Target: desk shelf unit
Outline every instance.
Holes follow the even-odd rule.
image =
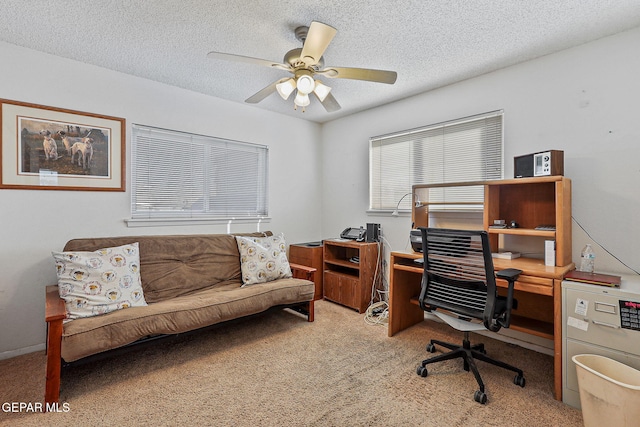
[[[529,178],[413,186],[412,220],[416,227],[428,227],[430,220],[429,210],[432,205],[442,206],[450,204],[465,208],[474,205],[482,207],[483,227],[488,233],[492,252],[498,252],[506,236],[527,237],[533,246],[530,252],[544,254],[544,240],[555,240],[556,255],[555,266],[545,266],[544,259],[523,257],[511,260],[494,258],[493,263],[496,270],[515,268],[523,271],[515,284],[515,297],[518,301],[518,310],[513,310],[511,329],[551,340],[554,344],[554,392],[556,399],[562,400],[562,354],[561,283],[565,275],[576,267],[572,264],[571,219],[571,180],[561,176]],[[422,269],[412,261],[423,254],[393,252],[391,262],[392,267],[391,282],[389,336],[422,320],[423,313],[416,311],[393,316],[393,292],[405,299],[407,292],[418,293]],[[459,187],[481,187],[484,194],[481,202],[476,201],[444,203],[440,200],[433,201],[441,195],[443,190],[454,191]],[[519,228],[493,228],[494,220],[517,221]],[[506,294],[507,283],[503,280],[497,280],[500,294]],[[412,281],[411,291],[397,289],[406,281]],[[554,226],[553,230],[541,230],[535,228],[542,225]],[[399,301],[395,301],[399,308],[403,306]],[[435,196],[430,199],[431,191]]]
[[[544,253],[544,240],[556,240],[556,265],[561,267],[571,264],[572,249],[571,236],[571,180],[561,176],[551,176],[502,180],[468,182],[413,186],[413,198],[412,219],[416,227],[429,225],[429,208],[433,205],[442,206],[450,204],[459,206],[472,205],[482,205],[483,215],[483,228],[489,233],[492,252],[499,252],[500,236],[517,236],[538,237],[539,242],[533,252]],[[443,190],[455,191],[464,187],[482,187],[484,192],[484,202],[477,201],[445,203],[439,201],[432,201],[431,193],[441,194]],[[491,228],[495,220],[515,221],[519,224],[519,228]],[[535,228],[544,225],[554,226],[556,230],[541,230]]]
[[[371,300],[371,294],[378,263],[378,243],[369,243],[352,241],[332,240],[324,240],[324,256],[323,291],[325,299],[350,307],[362,313],[367,309]]]

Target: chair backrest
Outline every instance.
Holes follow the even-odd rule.
[[[422,310],[431,311],[440,308],[454,313],[464,318],[482,319],[488,329],[495,330],[494,313],[497,295],[495,275],[487,232],[474,230],[459,230],[432,228],[420,228],[422,234],[424,261],[424,270],[419,302]]]

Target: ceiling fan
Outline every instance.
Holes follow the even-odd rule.
[[[330,92],[331,88],[314,77],[320,76],[330,78],[337,78],[359,80],[390,84],[395,83],[398,74],[394,71],[358,68],[332,67],[324,67],[324,60],[323,55],[325,51],[337,32],[335,28],[314,20],[309,27],[302,26],[295,29],[295,38],[303,43],[302,48],[296,48],[287,52],[284,57],[284,63],[279,63],[263,59],[212,51],[207,54],[208,58],[239,62],[250,63],[288,71],[294,77],[288,77],[277,80],[244,101],[248,103],[258,103],[275,91],[286,101],[295,90],[294,108],[301,107],[303,112],[310,103],[309,95],[313,94],[320,102],[328,113],[342,108]]]

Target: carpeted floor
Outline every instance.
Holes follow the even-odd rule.
[[[472,375],[461,368],[462,361],[448,361],[430,367],[427,379],[416,375],[415,368],[427,355],[424,349],[429,338],[436,338],[458,342],[463,336],[447,326],[425,321],[388,339],[386,326],[366,325],[361,314],[329,302],[317,301],[316,321],[312,323],[289,311],[272,311],[195,334],[180,337],[103,360],[69,368],[63,371],[61,398],[68,411],[56,413],[10,413],[0,410],[0,425],[21,426],[175,425],[230,426],[525,426],[582,426],[581,412],[552,399],[553,363],[552,357],[472,334],[472,338],[485,343],[488,353],[517,365],[525,371],[526,388],[514,386],[512,373],[478,362],[488,397],[487,405],[477,404],[472,398],[477,385]],[[38,352],[0,361],[0,404],[11,402],[41,403],[44,391],[44,353]]]

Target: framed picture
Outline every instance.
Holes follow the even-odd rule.
[[[9,189],[119,191],[125,191],[125,119],[52,107],[0,99],[0,188]]]

